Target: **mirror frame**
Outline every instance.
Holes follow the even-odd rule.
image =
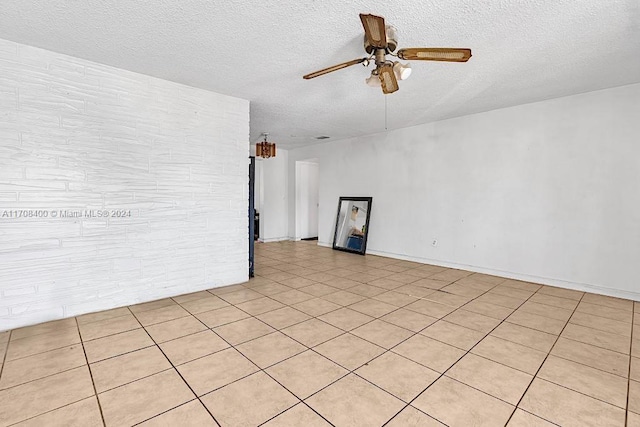
[[[371,211],[372,201],[372,197],[343,197],[345,196],[339,198],[337,213],[336,218],[333,242],[333,249],[336,250],[352,253],[363,255],[365,256],[368,237],[369,229],[369,224]],[[368,206],[366,218],[365,223],[365,232],[363,237],[363,241],[361,250],[356,250],[345,247],[340,247],[336,245],[337,240],[337,236],[340,216],[340,210],[343,201],[364,201],[368,202]]]

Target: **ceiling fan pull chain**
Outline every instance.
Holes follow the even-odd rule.
[[[388,117],[387,102],[387,98],[388,97],[384,96],[385,108],[385,131],[387,131]]]

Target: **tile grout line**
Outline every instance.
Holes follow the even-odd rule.
[[[536,378],[539,378],[538,375],[540,371],[546,362],[565,329],[570,322],[571,318],[576,311],[581,302],[584,297],[585,293],[583,293],[572,313],[567,320],[564,326],[558,335],[554,343],[548,351],[543,361],[538,368],[532,378],[530,382],[523,393],[515,406],[515,409],[507,421],[507,423],[509,422],[515,413],[532,384]],[[577,392],[578,391],[561,386],[564,388]],[[536,416],[543,419],[547,420],[541,416],[534,414]],[[540,378],[541,381],[545,379]]]
[[[4,368],[7,362],[6,358],[7,359],[9,351],[9,345],[11,341],[11,336],[13,332],[13,330],[9,330],[9,333],[5,347],[4,355],[3,356],[2,363],[0,366],[0,380],[2,377],[2,375],[4,371]]]
[[[75,321],[80,339],[80,345],[82,346],[83,352],[85,359],[86,365],[90,375],[95,397],[97,402],[101,417],[103,425],[106,426],[102,405],[99,398],[98,399],[98,394],[90,364],[89,365],[88,359],[80,331],[79,325],[77,317],[75,317]]]
[[[631,334],[629,350],[629,363],[627,383],[627,395],[625,413],[625,426],[628,426],[629,402],[630,395],[631,377],[631,370],[633,358],[633,339],[634,341],[633,334],[634,326],[635,310],[635,306],[636,302],[633,302],[632,307],[631,330]]]

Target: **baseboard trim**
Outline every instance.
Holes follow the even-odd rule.
[[[275,238],[271,238],[265,239],[259,238],[258,241],[262,243],[268,243],[284,241],[288,241],[291,239],[288,237],[277,237]]]
[[[454,268],[518,280],[562,288],[626,299],[640,301],[640,292],[636,292],[604,287],[597,285],[567,281],[563,280],[495,269],[488,268],[472,265],[444,261],[433,259],[411,256],[383,251],[367,249],[367,254],[382,256],[397,259],[427,264],[440,266],[448,268]],[[330,243],[320,241],[317,245],[325,247],[333,247]]]

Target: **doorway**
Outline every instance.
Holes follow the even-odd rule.
[[[296,178],[295,183],[296,205],[296,227],[295,240],[317,240],[318,236],[318,230],[319,188],[319,165],[315,158],[302,161],[296,161]]]

